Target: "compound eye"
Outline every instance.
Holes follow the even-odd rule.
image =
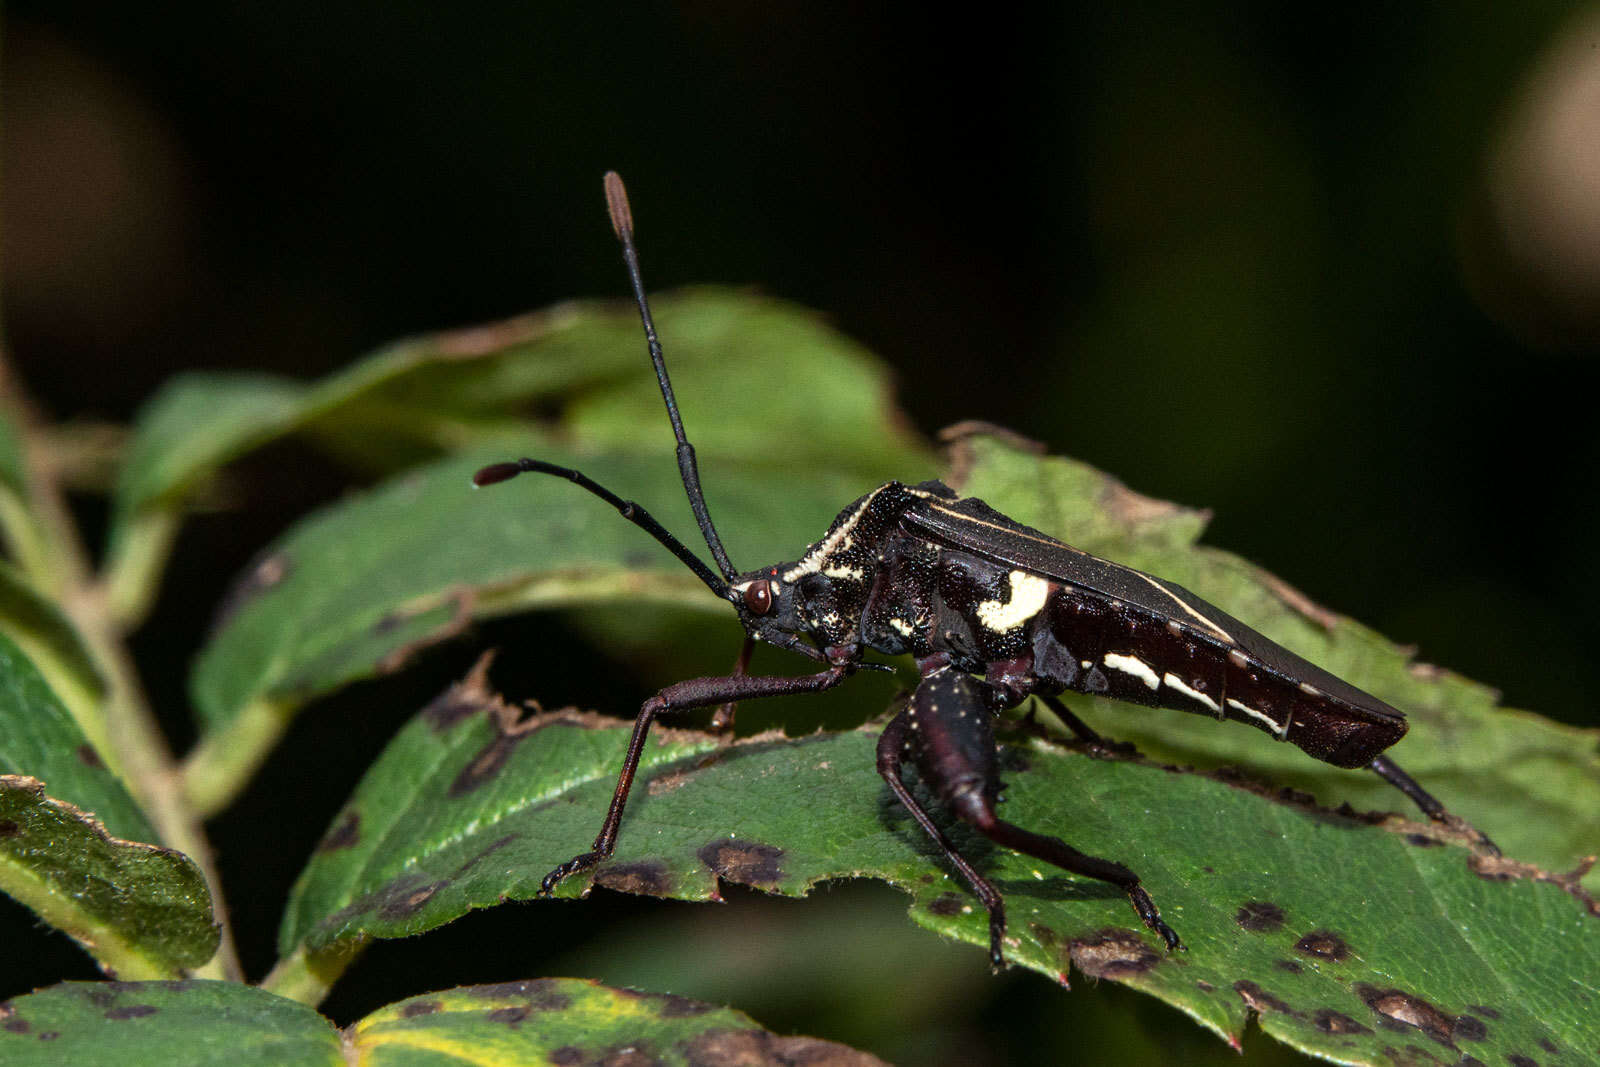
[[[752,615],[761,616],[769,614],[773,609],[776,594],[775,583],[768,580],[756,580],[746,587],[743,597],[746,608]]]

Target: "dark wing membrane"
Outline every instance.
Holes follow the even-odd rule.
[[[1176,584],[1094,556],[1008,518],[977,498],[950,500],[924,498],[902,515],[901,524],[908,532],[943,546],[967,552],[1001,565],[1023,570],[1147,611],[1178,624],[1225,655],[1235,649],[1287,682],[1307,685],[1357,717],[1375,722],[1402,724],[1405,716],[1393,707],[1307,661]]]

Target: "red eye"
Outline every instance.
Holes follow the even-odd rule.
[[[752,615],[763,616],[771,612],[774,601],[774,583],[766,580],[758,580],[753,582],[745,589],[743,597],[746,608]]]

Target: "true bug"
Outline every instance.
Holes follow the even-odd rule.
[[[1382,753],[1407,732],[1403,713],[1290,652],[1175,584],[1087,554],[1006,517],[975,498],[962,499],[940,482],[886,483],[849,505],[799,560],[742,573],[733,569],[707,510],[693,450],[683,428],[640,274],[630,209],[620,177],[608,172],[604,182],[611,223],[621,246],[655,372],[677,443],[677,461],[690,505],[718,571],[714,571],[642,508],[573,470],[529,458],[482,468],[473,478],[480,487],[529,471],[563,477],[601,498],[671,551],[737,613],[747,637],[734,675],[685,680],[660,691],[641,706],[607,815],[592,848],[554,869],[542,882],[541,893],[610,857],[650,724],[663,712],[721,705],[714,724],[728,727],[734,701],[831,689],[859,669],[885,669],[862,658],[868,650],[913,657],[922,678],[904,707],[885,727],[877,747],[877,768],[889,787],[972,887],[990,914],[990,961],[1003,967],[1004,904],[999,892],[956,850],[900,776],[906,756],[951,812],[1002,846],[1123,889],[1144,923],[1172,949],[1182,947],[1134,873],[1121,864],[1080,853],[1058,838],[1025,830],[995,815],[1000,783],[991,719],[1031,696],[1040,700],[1086,742],[1101,739],[1055,697],[1066,689],[1252,724],[1334,766],[1371,769],[1439,822],[1456,822],[1437,801]],[[802,676],[749,676],[743,672],[755,640],[787,648],[826,665],[821,671]],[[1479,833],[1480,848],[1495,848]]]

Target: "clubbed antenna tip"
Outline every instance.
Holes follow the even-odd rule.
[[[619,240],[631,242],[634,229],[630,206],[622,179],[615,171],[607,171],[603,177],[603,181],[609,216],[614,231]]]
[[[480,469],[473,475],[472,482],[475,488],[506,481],[522,472],[522,466],[515,462],[503,462],[486,466]]]

